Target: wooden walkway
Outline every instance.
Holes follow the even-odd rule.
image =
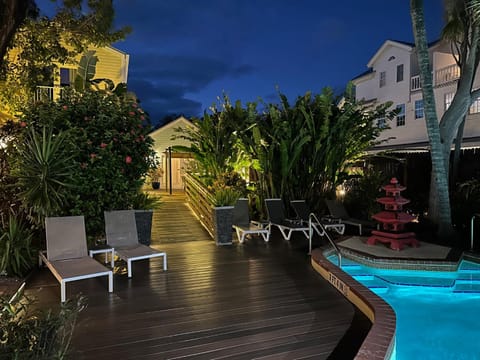
[[[354,309],[352,305],[312,269],[306,251],[306,240],[299,238],[287,242],[275,235],[267,245],[260,239],[247,240],[242,246],[236,242],[233,246],[217,247],[186,207],[182,194],[164,195],[162,209],[155,214],[152,246],[167,251],[169,266],[167,273],[162,271],[160,260],[137,262],[133,268],[133,278],[129,280],[125,274],[124,264],[117,262],[114,279],[114,294],[108,294],[106,279],[93,279],[75,282],[67,286],[67,298],[80,291],[88,296],[88,307],[80,314],[72,342],[72,359],[328,359],[352,359],[369,328],[369,322]],[[31,277],[27,287],[27,295],[35,296],[42,308],[59,308],[59,285],[47,269],[41,269]]]

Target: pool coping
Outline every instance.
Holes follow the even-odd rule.
[[[396,319],[396,315],[392,307],[377,295],[355,280],[325,257],[328,252],[333,253],[333,249],[317,248],[311,252],[311,263],[313,268],[332,285],[348,300],[368,317],[372,324],[372,326],[355,357],[356,360],[365,360],[390,359],[395,349]]]

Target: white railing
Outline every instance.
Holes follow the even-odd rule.
[[[52,86],[37,86],[35,90],[34,97],[34,102],[43,102],[52,101],[54,98],[54,87]]]
[[[411,85],[410,90],[413,91],[419,90],[423,87],[421,87],[420,76],[418,75],[411,77]]]
[[[435,86],[439,86],[450,82],[459,79],[460,75],[460,69],[458,65],[454,64],[449,66],[448,66],[435,71]]]

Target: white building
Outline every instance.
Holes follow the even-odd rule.
[[[428,140],[424,115],[422,95],[417,59],[414,44],[396,41],[387,40],[378,50],[367,64],[368,70],[354,79],[357,100],[363,100],[373,105],[391,101],[400,111],[396,118],[387,125],[391,127],[383,132],[380,139],[389,139],[374,150],[423,151],[427,150]],[[438,118],[440,120],[443,114],[450,104],[455,93],[460,72],[451,51],[451,47],[443,41],[437,41],[429,46],[430,59],[432,66],[434,91]],[[480,147],[480,98],[471,105],[464,131],[463,148]],[[480,81],[478,73],[473,88],[480,87]],[[378,126],[384,126],[385,119],[378,119]]]

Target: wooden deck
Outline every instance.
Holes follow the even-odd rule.
[[[134,263],[132,280],[126,277],[124,264],[117,262],[114,279],[114,294],[107,294],[107,278],[78,281],[67,286],[67,298],[80,291],[88,296],[88,308],[81,313],[72,342],[73,350],[72,359],[282,359],[348,359],[353,357],[369,328],[369,323],[352,305],[312,269],[306,252],[307,242],[300,237],[287,242],[275,235],[267,245],[260,239],[248,239],[242,246],[235,242],[233,246],[217,247],[186,207],[181,194],[164,195],[162,208],[154,215],[153,247],[165,250],[168,255],[168,272],[162,272],[161,259]],[[41,269],[31,277],[27,287],[27,294],[38,298],[38,306],[58,308],[59,303],[59,285],[47,269]]]

